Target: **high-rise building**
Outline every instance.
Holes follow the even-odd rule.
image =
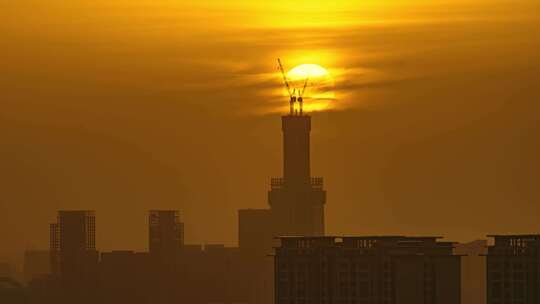
[[[540,303],[540,235],[493,235],[488,237],[494,238],[494,244],[488,247],[487,262],[487,303],[490,304],[535,304]]]
[[[95,211],[58,211],[57,223],[51,224],[50,243],[52,267],[53,273],[60,275],[64,282],[73,283],[94,280],[97,273],[98,254],[95,245]]]
[[[310,163],[310,146],[311,116],[302,114],[292,113],[282,117],[283,147],[283,177],[272,178],[270,184],[271,188],[268,194],[268,202],[271,209],[257,209],[239,210],[239,239],[240,247],[243,252],[249,251],[263,256],[271,252],[274,237],[287,235],[292,236],[323,236],[325,232],[324,207],[326,200],[326,192],[323,188],[323,179],[319,177],[312,177]]]
[[[173,210],[151,210],[149,213],[149,252],[152,257],[159,259],[164,262],[170,262],[175,260],[179,253],[184,243],[184,226],[180,219],[179,211]]]
[[[278,178],[272,178],[268,195],[269,209],[257,209],[239,210],[239,241],[240,251],[246,263],[248,283],[245,289],[249,289],[252,295],[250,301],[254,303],[271,303],[273,295],[273,269],[272,260],[267,257],[272,251],[277,236],[323,236],[325,232],[324,206],[326,201],[326,193],[323,188],[323,179],[319,177],[312,177],[310,163],[310,145],[311,117],[297,111],[291,111],[291,113],[282,117],[283,147],[283,176]]]
[[[281,246],[275,249],[274,265],[275,269],[275,304],[303,304],[360,303],[371,304],[387,303],[400,304],[460,304],[460,257],[452,254],[453,243],[438,241],[436,237],[415,237],[390,236],[380,237],[281,237]]]
[[[324,205],[326,201],[326,193],[323,189],[323,178],[311,178],[310,159],[310,145],[311,117],[307,115],[292,115],[282,116],[283,148],[283,177],[271,179],[271,189],[268,194],[268,200],[274,219],[276,235],[317,236],[324,236]]]

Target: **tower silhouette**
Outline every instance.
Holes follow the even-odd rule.
[[[271,189],[268,194],[268,201],[272,211],[275,236],[289,235],[306,236],[323,236],[325,231],[324,218],[324,207],[326,200],[326,193],[323,189],[323,178],[311,178],[310,159],[310,143],[311,117],[307,115],[299,115],[291,114],[282,117],[283,147],[283,177],[271,179]]]
[[[245,262],[243,275],[245,276],[246,288],[249,292],[250,302],[267,304],[273,302],[273,277],[274,267],[272,261],[268,256],[275,244],[275,238],[282,236],[305,236],[310,237],[323,236],[325,232],[324,207],[326,200],[326,193],[323,188],[323,179],[311,177],[310,158],[310,143],[311,117],[292,110],[288,115],[282,116],[283,150],[283,176],[271,179],[271,187],[268,193],[268,202],[271,209],[253,209],[239,210],[239,245],[242,258]]]

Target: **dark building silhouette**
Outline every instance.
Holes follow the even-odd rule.
[[[49,250],[26,250],[24,254],[24,282],[28,283],[33,280],[51,274],[51,258]]]
[[[188,303],[197,304],[220,303],[226,304],[239,303],[247,303],[246,282],[250,279],[245,274],[245,264],[241,257],[239,248],[231,248],[218,244],[201,245],[183,244],[184,225],[180,221],[179,212],[174,210],[151,210],[149,214],[149,252],[115,251],[102,253],[99,267],[100,271],[99,282],[99,303],[130,303],[135,304]]]
[[[266,256],[270,251],[273,245],[274,229],[272,229],[274,224],[271,211],[270,209],[244,209],[238,211],[239,223],[238,232],[239,230],[239,236],[238,240],[239,246],[244,253],[255,256],[262,257]]]
[[[275,304],[303,303],[307,304],[338,303],[374,303],[415,304],[421,303],[454,304],[460,303],[460,257],[452,254],[453,243],[437,241],[437,237],[414,237],[389,236],[379,237],[280,237],[281,245],[275,249]]]
[[[307,115],[288,115],[282,117],[283,145],[283,178],[272,178],[271,183],[271,189],[268,194],[268,201],[272,211],[276,235],[324,236],[324,206],[326,199],[326,193],[323,189],[323,178],[311,178],[310,161],[310,143],[311,117]]]
[[[310,145],[311,117],[307,115],[290,114],[282,117],[283,147],[283,178],[272,178],[270,184],[271,188],[268,194],[268,202],[271,209],[245,210],[239,210],[239,243],[242,251],[254,251],[258,254],[268,254],[272,249],[272,238],[281,235],[316,236],[323,236],[325,231],[324,207],[326,200],[326,193],[323,189],[323,178],[311,178],[310,157]],[[253,236],[256,231],[259,237]]]
[[[461,268],[462,272],[461,277],[461,288],[462,304],[486,304],[486,266],[487,240],[477,240],[469,243],[456,244],[454,250],[454,254],[462,256],[461,261]]]
[[[245,276],[245,262],[240,255],[239,248],[231,247],[227,247],[221,244],[208,244],[204,246],[196,245],[186,246],[182,251],[179,261],[178,266],[179,273],[181,274],[179,283],[182,287],[182,299],[189,299],[189,303],[215,303],[232,304],[251,303],[248,301],[249,291],[246,287],[249,278]]]
[[[540,235],[493,235],[488,237],[494,238],[494,244],[488,247],[487,262],[487,303],[490,304],[534,304],[540,303]]]
[[[323,189],[323,178],[311,178],[310,157],[310,146],[311,116],[296,112],[282,117],[283,147],[283,177],[271,179],[270,188],[268,199],[269,209],[255,209],[239,210],[239,246],[242,257],[245,262],[246,276],[246,288],[250,293],[250,303],[273,303],[273,267],[272,260],[267,256],[273,251],[274,237],[286,235],[307,236],[322,236],[325,232],[324,206],[326,201],[326,193]]]
[[[102,252],[98,261],[95,246],[95,217],[93,212],[85,211],[59,211],[57,223],[51,224],[51,255],[56,271],[49,275],[38,276],[28,283],[29,303],[106,303],[156,304],[175,303],[206,304],[210,303],[237,304],[249,304],[250,289],[246,287],[252,279],[249,275],[248,266],[254,265],[244,260],[238,248],[230,248],[220,244],[200,245],[183,245],[183,225],[179,220],[179,212],[170,210],[150,211],[149,220],[150,236],[149,252],[120,251]],[[29,261],[34,254],[28,254]]]
[[[235,304],[248,303],[247,297],[248,293],[245,288],[246,278],[243,273],[244,262],[241,258],[238,248],[232,248],[219,244],[211,245],[186,245],[179,251],[175,260],[165,265],[154,259],[147,253],[143,252],[124,251],[102,252],[101,257],[100,268],[99,303],[121,303],[144,304],[177,303],[205,304],[212,303]]]
[[[175,210],[151,210],[149,213],[148,224],[149,222],[149,252],[152,257],[160,259],[162,261],[174,261],[179,253],[184,243],[184,226],[180,219],[179,211]]]
[[[49,246],[50,262],[51,272],[54,274],[58,274],[59,272],[60,240],[59,238],[60,233],[58,223],[51,223],[49,227]]]
[[[65,302],[76,301],[80,303],[93,302],[97,286],[98,278],[98,261],[99,257],[95,245],[95,215],[94,211],[58,211],[57,222],[51,225],[51,238],[50,242],[51,252],[51,266],[53,274],[59,279],[59,283]]]
[[[161,283],[161,278],[153,273],[148,252],[144,253],[129,251],[114,251],[110,252],[105,252],[101,253],[99,281],[99,292],[100,303],[128,303],[135,304],[158,303],[152,300],[152,282],[156,281]]]
[[[25,289],[23,285],[11,278],[7,277],[0,276],[0,303],[13,304],[24,304],[28,303],[29,299],[27,290]]]
[[[13,275],[13,268],[11,264],[7,263],[0,263],[0,277],[9,278],[7,277],[11,278]]]

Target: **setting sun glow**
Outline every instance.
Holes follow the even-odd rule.
[[[316,78],[326,76],[329,74],[328,71],[319,65],[315,64],[302,64],[300,65],[295,67],[288,72],[288,76],[290,77],[303,78]]]
[[[315,64],[302,64],[293,68],[287,72],[287,77],[289,80],[292,88],[300,92],[307,80],[307,86],[303,97],[305,101],[304,104],[304,111],[309,112],[322,111],[330,108],[331,104],[335,99],[334,86],[334,80],[330,73],[322,66]]]

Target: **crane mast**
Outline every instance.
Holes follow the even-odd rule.
[[[288,92],[290,99],[290,114],[293,115],[294,113],[294,103],[296,102],[296,98],[295,93],[296,95],[296,89],[294,89],[291,93],[291,89],[287,77],[280,59],[278,57],[278,60],[279,68],[282,74],[283,80]]]
[[[298,101],[300,110],[299,111],[301,116],[303,113],[303,96],[309,81],[309,76],[307,76],[304,85],[302,89],[299,93]]]

